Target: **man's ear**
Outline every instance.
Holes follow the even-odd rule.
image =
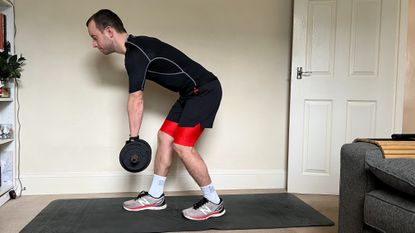
[[[114,30],[111,26],[107,26],[104,30],[104,34],[110,38],[113,38],[114,34]]]

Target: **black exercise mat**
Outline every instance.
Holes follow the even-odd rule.
[[[121,233],[196,231],[213,229],[220,230],[263,229],[316,226],[331,226],[335,224],[327,218],[292,194],[283,193],[271,194],[231,195],[222,196],[227,214],[221,217],[209,219],[205,221],[191,221],[182,217],[181,210],[189,207],[199,200],[200,196],[171,196],[166,197],[168,208],[164,210],[154,211],[149,210],[138,212],[127,212],[122,207],[122,202],[132,198],[77,199],[69,200],[57,200],[52,202],[35,217],[21,232],[26,233]]]

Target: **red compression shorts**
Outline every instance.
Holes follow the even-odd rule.
[[[184,146],[186,146],[193,147],[196,142],[202,133],[204,129],[205,128],[202,128],[200,124],[195,125],[197,126],[191,127],[181,127],[175,122],[167,120],[165,120],[160,130],[174,138],[174,143]]]

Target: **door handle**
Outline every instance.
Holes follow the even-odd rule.
[[[302,79],[303,76],[310,76],[312,73],[312,71],[303,71],[303,68],[301,67],[297,67],[297,79]]]

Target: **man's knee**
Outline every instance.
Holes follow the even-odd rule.
[[[158,140],[159,144],[163,145],[167,145],[171,146],[174,140],[174,138],[170,135],[160,130],[158,132]]]
[[[194,149],[193,147],[186,146],[175,143],[173,143],[173,148],[177,155],[180,157],[191,154],[193,153]]]

